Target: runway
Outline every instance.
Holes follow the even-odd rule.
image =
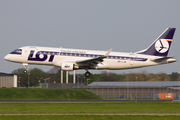
[[[80,103],[95,102],[173,102],[173,100],[0,100],[0,103]]]

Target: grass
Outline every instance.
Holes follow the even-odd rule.
[[[139,114],[154,113],[167,114],[180,113],[180,103],[176,103],[154,102],[125,102],[123,103],[0,103],[0,114],[14,114],[16,115],[5,116],[7,115],[2,115],[0,116],[0,120],[25,120],[23,119],[30,120],[32,119],[37,120],[72,120],[70,119],[77,120],[112,120],[110,119],[117,120],[121,119],[126,120],[145,120],[143,119],[150,120],[179,120],[180,116],[175,116],[171,115],[165,116],[161,116],[153,115],[155,116],[143,115],[126,115],[122,116],[118,115],[106,115],[109,114],[120,114],[124,113],[126,114],[141,113]],[[49,114],[86,114],[84,115],[47,115]],[[46,114],[44,115],[24,115],[26,114]],[[89,114],[97,114],[95,113],[103,114],[105,115],[86,115]]]
[[[69,115],[71,116],[64,115],[60,116],[56,115],[47,115],[43,116],[39,115],[37,116],[0,116],[0,119],[3,120],[33,120],[31,119],[36,120],[113,120],[111,119],[116,120],[178,120],[180,119],[179,116],[115,116],[117,115],[113,116],[109,116],[105,115],[106,116],[90,115],[75,115],[77,116]]]
[[[74,114],[77,113],[86,114],[91,113],[91,114],[95,113],[106,114],[114,114],[123,113],[127,114],[140,113],[144,114],[145,113],[166,113],[170,114],[172,113],[176,113],[180,114],[180,103],[174,103],[154,102],[137,102],[129,103],[125,102],[127,103],[0,103],[0,114],[63,114],[70,113]]]
[[[106,115],[109,114],[133,114],[137,113],[142,114],[149,114],[147,113],[154,114],[152,113],[159,114],[157,113],[164,114],[171,114],[175,113],[180,114],[180,103],[160,102],[130,102],[110,103],[105,103],[0,103],[0,114],[16,114],[11,116],[1,115],[0,120],[25,120],[23,119],[29,120],[33,119],[42,120],[71,120],[69,119],[78,120],[111,120],[109,119],[117,120],[121,119],[126,120],[145,120],[143,119],[150,120],[176,120],[180,119],[180,117],[171,115],[167,116],[163,116],[133,115],[126,115],[122,116],[118,115]],[[0,99],[3,100],[7,99],[14,100],[20,99],[33,100],[44,100],[49,99],[59,100],[64,99],[68,100],[73,99],[73,100],[80,99],[101,99],[100,97],[88,91],[79,89],[48,89],[28,88],[0,88]],[[50,114],[97,114],[97,113],[105,115],[47,115]],[[26,114],[46,114],[44,115],[25,115]],[[24,115],[19,115],[23,113]]]
[[[101,98],[95,94],[91,92],[87,91],[83,89],[53,89],[49,89],[31,88],[0,88],[0,100],[69,100],[86,99],[103,99]]]

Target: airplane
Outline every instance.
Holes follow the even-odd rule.
[[[118,52],[110,52],[113,50],[103,51],[90,50],[76,49],[58,48],[47,47],[29,46],[21,47],[11,52],[4,57],[5,60],[13,62],[22,63],[25,67],[27,71],[27,68],[28,64],[35,64],[46,65],[57,66],[61,68],[61,70],[70,71],[81,69],[86,69],[85,76],[89,78],[90,74],[89,69],[97,69],[97,70],[101,69],[114,70],[127,69],[138,68],[142,67],[151,66],[176,62],[176,58],[174,60],[172,56],[167,56],[171,45],[176,28],[167,28],[148,48],[137,52],[132,53],[132,52],[128,53]]]

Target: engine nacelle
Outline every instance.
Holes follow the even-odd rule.
[[[61,69],[67,71],[73,71],[73,68],[74,64],[72,63],[66,62],[62,62],[61,65]]]

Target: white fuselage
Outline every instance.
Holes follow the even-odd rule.
[[[69,62],[75,64],[76,64],[77,61],[81,61],[99,57],[100,56],[106,55],[106,51],[94,51],[90,50],[74,49],[57,48],[43,47],[35,47],[25,46],[27,47],[23,47],[19,48],[21,53],[22,54],[18,54],[19,50],[18,52],[13,52],[4,57],[6,58],[5,59],[9,61],[21,63],[26,64],[35,64],[48,65],[57,66],[61,67],[61,63],[64,62]],[[102,59],[104,60],[95,66],[97,67],[86,68],[89,69],[106,69],[110,70],[125,69],[142,67],[149,66],[157,65],[175,61],[175,59],[169,59],[165,61],[157,62],[153,62],[152,59],[163,58],[161,57],[141,54],[129,53],[116,52],[112,52],[107,56],[109,57]],[[82,64],[82,66],[79,66],[79,69],[85,69]]]
[[[34,64],[49,65],[61,67],[61,70],[70,71],[80,69],[85,69],[86,71],[85,76],[88,77],[90,76],[90,71],[89,73],[88,69],[104,69],[111,70],[126,69],[142,67],[150,66],[169,63],[174,62],[177,60],[175,59],[171,59],[174,57],[167,56],[171,45],[176,28],[168,28],[146,49],[133,53],[111,52],[113,50],[103,51],[86,50],[78,49],[73,49],[57,48],[29,46],[19,48],[4,57],[4,59],[10,61],[14,62],[23,63],[23,64],[27,70],[28,63],[29,64]]]

